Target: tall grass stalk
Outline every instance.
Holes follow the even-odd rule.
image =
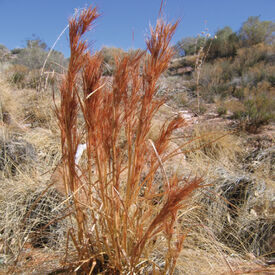
[[[149,54],[145,56],[145,51],[139,51],[116,59],[116,68],[114,72],[111,85],[105,85],[106,80],[103,76],[103,57],[98,53],[91,55],[86,42],[81,38],[93,25],[99,14],[96,9],[91,7],[82,11],[78,17],[73,17],[69,23],[69,33],[71,52],[69,68],[60,86],[61,105],[55,108],[61,132],[61,141],[63,157],[63,179],[67,195],[72,197],[73,212],[72,219],[72,226],[67,235],[75,247],[78,258],[78,269],[87,274],[106,271],[110,274],[137,274],[150,265],[154,271],[160,269],[152,256],[156,249],[158,239],[165,238],[168,243],[163,255],[165,264],[161,272],[172,274],[185,236],[181,230],[177,217],[180,210],[193,191],[200,186],[201,180],[196,178],[185,182],[174,175],[167,175],[165,182],[155,182],[156,175],[162,167],[172,133],[185,125],[184,119],[178,116],[163,125],[160,135],[153,145],[147,138],[153,116],[165,102],[154,97],[158,89],[157,83],[160,76],[168,67],[173,51],[169,45],[178,24],[165,23],[162,19],[158,20],[155,28],[150,28],[150,36],[146,41]],[[79,142],[85,138],[87,146],[87,162],[79,168],[75,163],[75,156]],[[78,127],[79,112],[83,114],[85,129]]]
[[[212,44],[212,39],[208,47],[206,47],[206,42],[210,35],[210,34],[207,33],[205,36],[204,43],[200,48],[197,55],[195,66],[195,70],[196,74],[195,78],[196,82],[196,88],[197,104],[197,108],[198,116],[201,112],[200,97],[201,97],[199,89],[199,85],[202,67],[205,62],[206,59]],[[203,31],[202,33],[204,33]]]

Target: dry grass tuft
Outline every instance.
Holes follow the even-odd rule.
[[[190,146],[192,148],[190,156],[203,158],[207,158],[208,160],[234,162],[238,161],[238,159],[243,152],[240,138],[231,131],[227,130],[223,127],[221,127],[214,125],[203,125],[195,128],[193,134],[191,138],[193,141]]]
[[[139,51],[116,58],[116,65],[111,86],[106,85],[102,76],[102,56],[97,53],[91,56],[87,49],[86,42],[81,41],[81,36],[93,25],[94,21],[99,15],[96,9],[88,8],[77,17],[70,20],[70,35],[71,57],[68,71],[60,87],[61,99],[60,107],[55,107],[61,134],[61,140],[63,159],[63,178],[67,195],[71,197],[73,204],[72,226],[68,232],[68,239],[74,244],[78,260],[76,270],[89,274],[106,271],[113,274],[126,273],[132,274],[141,272],[147,265],[152,265],[154,272],[173,273],[185,236],[181,230],[178,221],[178,212],[185,206],[184,201],[189,198],[194,190],[200,187],[201,180],[196,178],[183,180],[175,175],[166,175],[162,164],[170,158],[166,153],[172,133],[186,124],[182,118],[176,117],[164,124],[157,139],[153,142],[148,139],[152,118],[164,103],[164,99],[155,99],[159,77],[168,67],[173,51],[169,45],[178,24],[167,24],[162,20],[158,20],[156,27],[150,30],[151,35],[146,42],[149,54],[143,59],[145,53]],[[154,244],[160,237],[167,241],[167,249],[163,258],[164,265],[159,266],[152,256],[156,248]],[[76,150],[84,135],[87,146],[87,163],[82,167],[78,167],[75,163]],[[85,130],[78,127],[78,117],[79,107],[83,115],[85,123]],[[164,176],[162,183],[154,182],[155,176],[160,168]],[[120,136],[125,136],[125,146],[120,145]],[[143,73],[139,72],[143,64]],[[163,191],[159,191],[161,183]],[[80,90],[79,83],[83,83]]]
[[[6,255],[5,264],[11,263],[15,266],[24,248],[30,243],[33,247],[40,247],[51,249],[60,249],[61,241],[64,241],[64,222],[58,220],[64,216],[64,208],[56,208],[63,200],[61,195],[58,194],[54,188],[45,192],[45,188],[42,184],[38,185],[37,178],[35,174],[28,173],[29,177],[25,174],[21,174],[12,180],[5,178],[2,182],[2,187],[4,192],[0,197],[0,212],[1,216],[0,221],[1,243],[1,255]]]
[[[21,90],[12,88],[5,80],[0,80],[0,119],[5,125],[7,129],[10,128],[11,132],[16,132],[21,134],[26,132],[29,128],[42,127],[48,129],[50,129],[53,133],[57,133],[57,126],[56,119],[54,115],[53,110],[52,94],[48,91],[46,91],[42,94],[34,90],[30,89],[23,89]]]
[[[20,120],[22,108],[21,101],[22,100],[19,92],[17,91],[13,91],[11,87],[2,79],[0,79],[0,114],[1,122],[5,123],[6,124],[10,124],[14,121]],[[17,98],[16,100],[14,99]]]
[[[55,133],[57,132],[57,125],[53,110],[53,106],[51,92],[47,91],[43,93],[38,93],[34,90],[26,90],[24,93],[24,100],[22,103],[22,108],[23,108],[22,112],[24,115],[24,123],[29,127],[33,128],[38,127],[42,127],[50,130]]]

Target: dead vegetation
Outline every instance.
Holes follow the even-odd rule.
[[[81,40],[81,36],[88,30],[98,16],[96,9],[87,9],[77,18],[73,18],[70,22],[71,59],[66,77],[60,86],[61,104],[56,110],[61,132],[61,140],[64,166],[63,175],[67,196],[71,196],[74,206],[73,223],[68,235],[68,241],[72,241],[76,249],[78,262],[76,269],[82,274],[104,272],[116,274],[125,273],[142,273],[149,264],[154,272],[173,273],[185,234],[179,231],[177,212],[184,206],[183,201],[189,197],[193,190],[199,188],[200,179],[183,180],[174,175],[165,175],[162,183],[153,184],[158,168],[163,168],[162,163],[170,157],[164,155],[172,132],[184,125],[184,120],[177,116],[162,126],[159,137],[154,142],[147,139],[153,116],[165,101],[154,98],[157,88],[156,84],[159,77],[167,68],[173,52],[169,44],[177,25],[167,24],[160,19],[146,42],[150,54],[145,60],[142,74],[140,74],[140,66],[144,53],[140,52],[117,59],[111,88],[106,87],[102,79],[102,57],[98,54],[91,56],[86,50],[87,44]],[[86,167],[76,167],[75,156],[82,134],[77,126],[78,106],[80,106],[85,122],[84,136],[87,144],[87,160]],[[167,247],[160,264],[154,260],[155,244],[160,237],[166,239]],[[83,93],[76,85],[78,74],[82,68]],[[124,133],[126,145],[122,148],[117,141],[121,132]],[[93,167],[96,175],[90,175]],[[163,191],[158,190],[161,184]]]

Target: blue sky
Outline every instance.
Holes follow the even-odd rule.
[[[161,0],[98,0],[94,1],[82,0],[0,0],[0,44],[3,44],[9,48],[24,47],[26,39],[31,39],[33,33],[51,46],[64,28],[67,26],[68,19],[73,13],[75,8],[82,8],[88,5],[97,5],[102,15],[97,22],[96,29],[90,33],[88,38],[92,41],[95,49],[99,49],[103,46],[113,46],[122,48],[126,50],[130,48],[145,48],[144,38],[148,32],[149,23],[154,24],[158,15]],[[174,43],[186,36],[195,36],[207,27],[211,34],[215,33],[218,29],[228,25],[235,31],[239,29],[242,23],[250,16],[256,16],[260,15],[261,20],[275,20],[275,0],[166,0],[164,11],[167,19],[171,21],[181,18],[181,22],[178,28],[173,41]],[[55,49],[61,51],[67,56],[69,56],[69,51],[67,37],[67,32],[59,41]],[[134,42],[131,34],[134,33]]]

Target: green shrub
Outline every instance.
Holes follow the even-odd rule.
[[[217,31],[215,35],[215,38],[207,41],[206,48],[208,52],[207,55],[207,60],[212,60],[217,58],[230,57],[234,57],[236,54],[239,47],[239,39],[236,33],[233,32],[231,28],[227,26],[227,27]]]
[[[20,53],[23,49],[21,48],[15,48],[11,50],[11,53],[15,55]]]
[[[241,111],[234,112],[234,117],[239,121],[243,129],[247,130],[249,132],[256,133],[262,125],[266,125],[271,121],[275,119],[275,112],[274,114],[275,106],[275,100],[262,93],[244,101],[244,105],[245,109]]]
[[[271,21],[260,21],[260,16],[251,16],[243,23],[241,28],[239,32],[240,34],[240,39],[241,39],[244,46],[251,46],[260,43],[269,43],[273,41],[274,41],[275,23]]]
[[[199,52],[200,48],[204,46],[207,38],[200,36],[197,37],[187,37],[177,42],[177,43],[174,47],[176,54],[181,57],[191,55],[197,54]]]
[[[275,87],[275,75],[269,75],[267,78],[270,83],[272,87]]]
[[[217,108],[217,112],[219,116],[222,116],[226,114],[227,112],[227,110],[225,106],[220,106]]]
[[[242,87],[240,88],[235,88],[233,91],[232,95],[240,100],[243,100],[245,97],[244,88]]]
[[[65,68],[67,67],[68,62],[62,53],[54,50],[53,50],[48,58],[48,52],[46,44],[36,39],[34,40],[28,40],[26,48],[18,49],[13,49],[11,53],[17,56],[13,59],[12,63],[16,65],[22,65],[26,67],[30,70],[38,70],[42,68],[46,59],[47,59],[46,65],[44,69],[47,71],[54,71],[59,73],[63,73]]]

